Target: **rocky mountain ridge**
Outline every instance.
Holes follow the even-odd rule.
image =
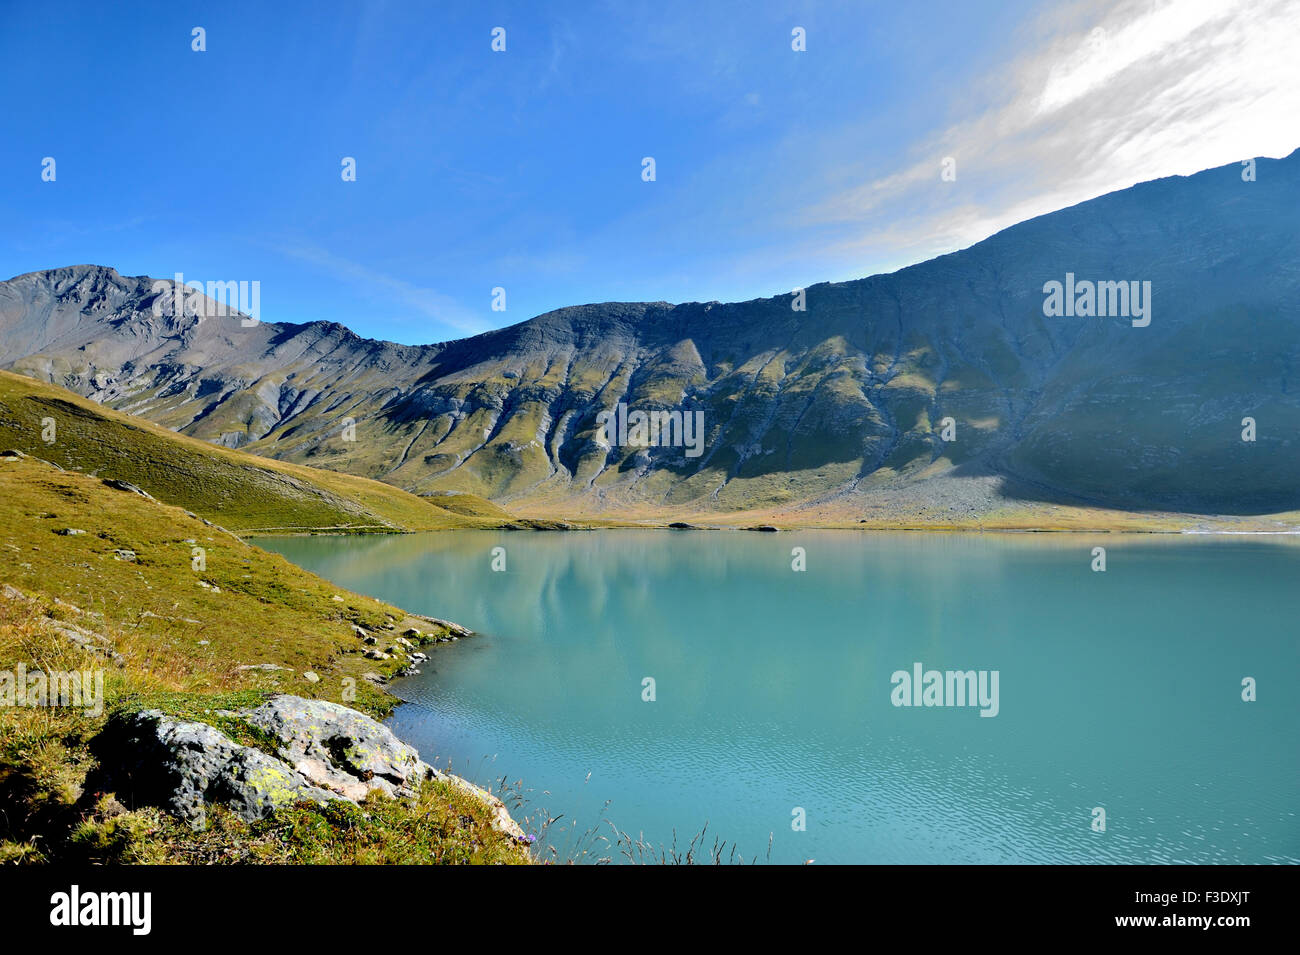
[[[969,248],[885,275],[808,287],[801,312],[794,294],[739,303],[608,303],[565,308],[471,338],[423,347],[367,340],[334,323],[275,324],[157,313],[153,280],[90,265],[32,273],[0,283],[0,364],[193,436],[273,457],[377,478],[418,494],[472,491],[523,513],[685,515],[762,512],[979,518],[1016,506],[1086,506],[1208,514],[1259,514],[1300,509],[1300,407],[1295,386],[1300,347],[1300,151],[1280,160],[1258,159],[1256,181],[1244,181],[1238,164],[1136,186],[1021,223]],[[638,412],[702,413],[705,438],[698,457],[679,446],[610,446],[597,416],[620,404]],[[1104,302],[1103,283],[1150,283],[1146,326],[1127,314],[1046,314],[1046,285],[1092,282]],[[1256,421],[1254,440],[1243,440],[1247,417]]]

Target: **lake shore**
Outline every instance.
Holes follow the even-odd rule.
[[[592,828],[611,836],[606,821],[655,845],[703,829],[761,859],[774,832],[773,862],[1073,862],[1266,861],[1269,849],[1291,845],[1293,776],[1276,748],[1296,711],[1289,697],[1258,707],[1243,701],[1241,679],[1292,670],[1297,652],[1289,634],[1295,606],[1286,586],[1300,557],[1295,535],[933,533],[804,531],[743,534],[609,531],[524,535],[485,531],[262,542],[303,568],[417,610],[436,609],[482,632],[394,688],[406,701],[389,722],[399,736],[481,783],[507,775],[525,780],[529,816],[579,821],[565,832],[545,832],[562,854]],[[925,669],[1000,672],[1000,704],[982,713],[942,704],[898,708],[890,674]],[[1095,805],[1111,812],[1116,834],[1101,840],[1088,828]],[[1232,767],[1188,787],[1188,766]],[[794,806],[808,811],[807,833],[789,829]]]
[[[0,863],[517,863],[531,861],[523,837],[498,799],[448,774],[433,771],[378,723],[400,702],[386,688],[393,675],[416,671],[426,658],[470,634],[467,628],[343,589],[241,539],[208,519],[116,482],[60,468],[26,455],[6,454],[0,462],[0,494],[8,533],[0,555],[0,704],[0,756]],[[302,744],[312,738],[355,741],[341,748]]]

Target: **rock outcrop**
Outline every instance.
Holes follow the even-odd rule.
[[[421,761],[417,751],[397,738],[388,728],[356,711],[338,704],[289,696],[278,696],[248,713],[246,722],[279,740],[281,758],[290,764],[296,773],[315,784],[354,801],[363,800],[370,792],[378,790],[392,797],[412,795],[418,782],[436,775],[436,771]]]
[[[205,826],[207,804],[222,804],[247,822],[265,818],[282,808],[304,800],[322,804],[339,796],[311,784],[284,762],[253,748],[235,743],[219,730],[201,722],[176,720],[154,709],[113,717],[91,747],[102,768],[87,781],[92,790],[112,791],[127,805],[157,805],[199,829]]]
[[[441,772],[421,760],[418,752],[377,721],[338,703],[281,695],[252,710],[226,716],[243,722],[275,752],[237,743],[219,729],[205,723],[175,718],[154,710],[114,715],[90,746],[100,765],[87,781],[89,789],[115,793],[126,805],[155,805],[201,829],[206,823],[206,807],[218,803],[246,821],[263,820],[282,808],[301,802],[325,803],[334,800],[362,801],[375,791],[396,799],[414,799],[421,784],[432,779],[450,784],[481,801],[490,812],[495,829],[523,843],[526,837],[500,799],[459,777]]]
[[[72,622],[46,616],[42,624],[49,633],[93,654],[99,655],[117,666],[122,666],[126,661],[109,638],[103,634]],[[39,600],[7,583],[0,585],[0,597],[39,608]],[[81,608],[57,599],[52,602],[68,612],[83,615],[88,613]]]

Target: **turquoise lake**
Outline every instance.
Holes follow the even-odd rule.
[[[428,760],[485,784],[521,780],[527,804],[513,812],[523,822],[564,814],[546,836],[561,855],[615,853],[581,834],[613,825],[652,844],[685,843],[703,828],[748,859],[827,863],[1006,863],[1039,862],[1256,863],[1300,861],[1300,693],[1300,542],[1284,538],[1161,536],[614,530],[589,532],[451,532],[403,536],[276,538],[256,542],[347,588],[466,625],[480,635],[430,649],[421,674],[392,684],[404,701],[390,725]],[[894,673],[924,670],[997,672],[997,715],[983,718],[980,706],[897,706]],[[1106,572],[1093,572],[1093,546],[1106,547]],[[793,571],[793,548],[803,548],[807,570]],[[1255,679],[1257,700],[1243,701],[1244,679]],[[504,548],[505,570],[493,570],[494,548]],[[1105,832],[1093,830],[1097,808],[1105,811]]]

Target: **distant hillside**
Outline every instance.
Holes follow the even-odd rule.
[[[277,458],[375,478],[419,494],[452,490],[489,498],[522,513],[664,516],[738,512],[891,523],[981,523],[1012,511],[1060,507],[1252,515],[1300,509],[1300,219],[1300,152],[1282,160],[1258,160],[1256,181],[1244,182],[1238,165],[1143,184],[1019,224],[971,247],[891,274],[807,288],[806,311],[793,310],[791,295],[732,304],[607,303],[561,309],[517,325],[456,342],[418,347],[364,340],[335,324],[241,326],[236,319],[155,317],[152,281],[89,265],[32,273],[0,284],[0,364],[206,440]],[[632,409],[702,411],[705,437],[698,457],[676,448],[607,447],[599,440],[597,414],[622,402]],[[1134,328],[1131,317],[1046,316],[1044,286],[1069,275],[1086,282],[1151,282],[1151,324]],[[1241,440],[1245,417],[1256,419],[1256,441]],[[357,441],[341,440],[348,418],[355,422]]]
[[[111,411],[59,388],[0,371],[0,450],[15,449],[65,468],[133,484],[162,501],[185,508],[239,533],[254,530],[424,530],[466,526],[498,526],[513,519],[490,502],[464,495],[442,499],[454,504],[454,510],[375,481],[254,457],[169,432],[146,421]],[[43,422],[53,422],[52,441],[46,443]]]

